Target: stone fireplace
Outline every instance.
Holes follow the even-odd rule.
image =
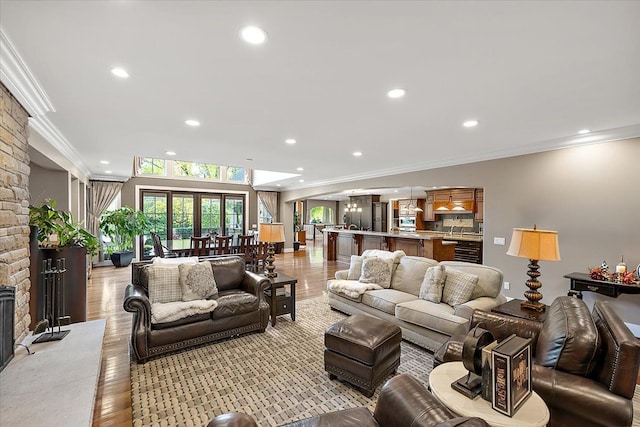
[[[15,287],[15,343],[21,342],[28,334],[30,321],[29,306],[30,290],[29,267],[29,192],[28,188],[30,171],[28,149],[28,113],[1,82],[0,85],[0,285]]]

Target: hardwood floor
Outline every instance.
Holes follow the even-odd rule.
[[[94,409],[93,426],[132,426],[131,410],[129,341],[131,330],[131,314],[124,311],[122,307],[124,291],[131,278],[131,268],[116,268],[111,266],[94,268],[88,283],[88,320],[103,318],[107,320],[102,355],[102,364]],[[298,301],[322,295],[326,290],[326,280],[334,276],[336,270],[348,268],[345,264],[334,262],[323,262],[321,240],[307,241],[307,246],[298,251],[276,255],[276,272],[281,272],[298,279],[296,290],[296,300]]]

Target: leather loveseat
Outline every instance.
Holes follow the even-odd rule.
[[[196,314],[170,322],[157,324],[152,323],[151,306],[148,291],[148,276],[147,269],[153,266],[151,262],[132,263],[132,283],[126,288],[123,306],[126,311],[133,313],[131,340],[131,348],[138,363],[145,363],[150,357],[244,333],[255,331],[264,332],[268,324],[269,316],[269,307],[264,297],[264,291],[271,285],[267,278],[245,270],[245,260],[236,256],[206,257],[199,260],[210,262],[218,291],[217,295],[211,298],[217,300],[217,306],[212,312]]]
[[[596,302],[591,315],[583,300],[570,297],[558,297],[547,310],[547,317],[543,323],[482,311],[475,311],[472,316],[470,327],[478,325],[492,332],[496,339],[501,340],[512,334],[532,339],[532,353],[535,357],[532,372],[532,383],[534,391],[540,395],[550,409],[550,426],[631,426],[633,421],[633,399],[640,362],[640,344],[609,304],[605,302]],[[453,337],[435,353],[435,364],[461,359],[463,336]]]
[[[422,384],[412,377],[406,374],[400,374],[388,380],[382,388],[373,414],[366,408],[362,407],[337,411],[319,415],[291,423],[285,427],[329,427],[333,426],[348,427],[395,427],[399,426],[428,427],[489,427],[483,419],[472,417],[457,417],[441,404],[437,400]],[[248,415],[243,413],[227,413],[214,418],[206,427],[258,427],[257,423]]]

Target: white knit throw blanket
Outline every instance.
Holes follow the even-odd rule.
[[[205,313],[213,311],[218,305],[217,301],[213,300],[194,300],[190,301],[180,301],[165,303],[151,303],[151,323],[155,324],[175,321],[192,315]]]
[[[368,283],[362,283],[357,281],[349,280],[333,280],[329,285],[329,289],[337,293],[343,294],[351,298],[357,298],[361,295],[367,290],[371,290],[384,289],[380,285]]]

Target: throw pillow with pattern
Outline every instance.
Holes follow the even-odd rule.
[[[477,275],[468,273],[453,269],[447,269],[442,298],[442,302],[443,302],[451,306],[456,306],[468,302],[479,279]]]
[[[419,298],[436,303],[440,303],[442,299],[443,289],[446,276],[446,272],[443,265],[436,265],[438,266],[429,267],[426,272],[419,293]]]
[[[359,282],[364,283],[377,284],[385,288],[389,288],[391,283],[391,278],[393,266],[393,259],[384,259],[376,257],[364,257],[362,264],[362,268]]]
[[[352,255],[350,265],[348,272],[347,280],[358,280],[361,276],[363,257],[356,255]]]
[[[165,303],[178,301],[182,301],[182,292],[179,281],[179,271],[177,265],[151,265],[145,269],[148,276],[148,287],[149,299],[151,303]]]
[[[190,301],[198,299],[204,299],[216,295],[218,291],[210,262],[206,261],[195,264],[179,264],[179,274],[180,284],[182,291],[182,299],[185,301]]]

